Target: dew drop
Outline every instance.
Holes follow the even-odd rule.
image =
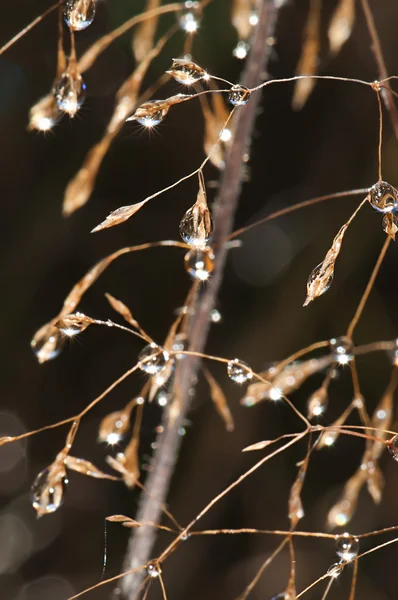
[[[39,363],[41,364],[49,360],[56,358],[60,353],[64,344],[64,339],[60,332],[56,327],[52,327],[47,335],[36,339],[32,339],[31,344],[33,351],[36,356]]]
[[[206,204],[204,205],[196,203],[188,209],[182,218],[179,225],[179,230],[181,237],[188,245],[201,248],[207,245],[211,238],[213,230],[213,224],[211,214]]]
[[[110,432],[112,433],[109,433],[105,440],[109,445],[113,446],[117,444],[121,441],[122,437],[119,433],[115,432]]]
[[[271,600],[285,600],[286,596],[285,592],[282,592],[272,597]]]
[[[237,383],[242,384],[252,379],[253,374],[250,366],[246,363],[236,358],[229,361],[227,367],[227,371],[228,375],[233,381]]]
[[[62,469],[57,477],[52,477],[53,480],[50,484],[49,478],[52,474],[52,469],[49,467],[40,472],[37,476],[31,488],[31,499],[33,508],[36,510],[39,517],[45,514],[49,514],[55,512],[61,505],[63,501],[63,495],[68,482],[65,473]]]
[[[153,578],[157,578],[161,573],[161,571],[160,566],[154,563],[150,563],[146,568],[146,569],[148,576],[152,577]]]
[[[353,354],[354,346],[352,341],[347,337],[344,336],[336,338],[332,338],[329,343],[331,352],[333,359],[341,365],[348,364],[353,358]]]
[[[398,462],[398,435],[395,435],[387,444],[388,449],[390,453],[394,460]]]
[[[257,25],[259,21],[259,17],[256,11],[254,11],[250,14],[249,19],[249,21],[250,25],[254,27],[255,26]]]
[[[200,5],[198,1],[193,0],[189,0],[184,3],[184,7],[178,14],[178,22],[182,30],[188,33],[192,33],[196,32],[199,26],[200,22]]]
[[[233,50],[232,55],[236,58],[240,60],[242,60],[246,58],[248,53],[250,49],[250,47],[246,42],[240,41]]]
[[[227,143],[231,141],[233,135],[231,130],[227,128],[224,128],[220,133],[220,140],[225,143]]]
[[[330,269],[325,273],[324,263],[322,262],[315,267],[311,272],[308,279],[307,284],[307,297],[305,301],[304,306],[308,305],[311,301],[327,292],[331,285],[333,281],[334,275],[334,269]]]
[[[191,85],[203,79],[208,79],[209,77],[206,71],[201,67],[195,63],[189,60],[185,59],[173,59],[171,68],[166,72],[169,74],[178,82],[185,85]]]
[[[168,394],[164,392],[160,392],[157,397],[157,402],[159,406],[164,407],[168,404],[169,400],[169,398]]]
[[[321,387],[314,392],[310,397],[307,404],[307,414],[309,419],[321,416],[325,410],[327,406],[327,392],[325,388]]]
[[[280,400],[283,396],[281,389],[274,386],[270,389],[269,394],[269,396],[271,400],[276,401]]]
[[[206,249],[198,249],[194,248],[187,253],[184,258],[184,265],[187,272],[192,278],[198,279],[201,281],[207,281],[214,268],[214,256],[210,250]]]
[[[212,309],[210,313],[210,321],[213,323],[220,323],[222,320],[222,316],[219,310],[215,308],[216,309]]]
[[[96,0],[67,0],[64,7],[64,18],[67,25],[72,31],[80,31],[86,29],[93,22],[96,10]]]
[[[359,541],[357,537],[353,536],[348,533],[344,533],[336,538],[336,544],[335,544],[337,556],[346,562],[350,561],[356,557],[358,553],[359,549]]]
[[[248,102],[251,93],[249,89],[243,86],[239,85],[235,85],[230,88],[228,95],[228,99],[231,104],[235,106],[240,106],[244,105]]]
[[[44,97],[31,108],[29,116],[29,129],[44,132],[50,131],[62,118],[63,114],[59,109],[55,101],[54,97],[52,95]]]
[[[397,339],[393,341],[394,345],[392,349],[388,352],[388,354],[394,366],[398,366],[398,339]]]
[[[169,108],[166,103],[162,100],[154,100],[149,102],[142,104],[128,120],[136,120],[140,124],[148,128],[154,127],[161,123],[164,119],[168,112]]]
[[[84,102],[85,98],[85,93],[86,87],[80,74],[67,69],[60,77],[53,89],[53,94],[59,109],[73,117],[75,116],[77,112]]]
[[[77,322],[69,323],[65,323],[65,325],[62,321],[58,323],[58,327],[60,332],[67,337],[73,337],[77,335],[83,331],[87,326],[84,324],[80,324]]]
[[[378,181],[370,190],[369,197],[369,201],[372,207],[376,210],[383,213],[396,212],[398,209],[398,193],[396,189],[385,181]]]
[[[178,354],[179,352],[183,352],[187,347],[187,338],[185,333],[180,333],[175,336],[173,343],[172,350],[177,353],[175,358],[179,359],[184,358],[184,354]]]
[[[153,375],[159,372],[164,369],[168,361],[169,357],[168,353],[161,348],[153,342],[146,346],[142,349],[138,356],[138,362],[145,361],[140,365],[140,369],[151,375]]]
[[[340,575],[344,567],[343,566],[341,563],[335,563],[331,565],[327,571],[327,575],[332,578],[338,578]]]

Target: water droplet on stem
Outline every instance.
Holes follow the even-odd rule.
[[[182,30],[188,33],[195,33],[199,27],[201,14],[200,13],[200,2],[193,0],[188,0],[184,3],[184,7],[178,14],[178,22]]]
[[[195,63],[189,60],[183,59],[173,59],[171,68],[166,72],[169,74],[178,82],[185,85],[191,85],[201,80],[205,79],[209,79],[209,76],[205,70],[201,67]]]
[[[240,41],[236,46],[233,51],[232,53],[234,57],[240,60],[242,60],[246,58],[250,48],[249,44],[243,41]]]
[[[60,353],[64,344],[64,338],[57,327],[50,327],[46,334],[32,339],[31,346],[36,356],[39,363],[43,363],[49,360],[56,358]]]
[[[358,553],[359,549],[359,541],[356,537],[351,535],[348,533],[344,533],[336,538],[335,549],[336,547],[336,553],[344,562],[350,561],[356,557]]]
[[[231,104],[235,106],[241,106],[247,104],[251,94],[250,90],[246,87],[239,85],[235,85],[231,87],[231,88],[228,94],[228,99]]]
[[[236,358],[229,361],[227,367],[227,371],[228,375],[233,381],[237,383],[242,384],[252,379],[253,373],[249,365],[246,363]]]
[[[64,18],[67,25],[72,31],[80,31],[86,29],[93,22],[96,10],[96,0],[67,0],[64,7]]]
[[[56,471],[53,465],[45,469],[38,474],[31,488],[31,496],[32,504],[37,513],[38,517],[55,512],[61,506],[65,489],[68,482],[66,475],[65,469],[56,464]]]
[[[213,230],[213,224],[210,211],[207,206],[207,203],[202,201],[198,201],[190,208],[186,212],[182,218],[179,225],[179,230],[181,237],[188,245],[200,248],[206,246],[211,238]]]
[[[210,249],[199,249],[193,248],[184,256],[184,265],[187,272],[190,276],[201,281],[207,281],[214,268],[214,255]]]
[[[143,348],[139,354],[138,357],[139,362],[143,362],[140,366],[141,370],[151,375],[156,374],[165,368],[169,358],[169,354],[156,344],[153,342]]]
[[[370,189],[369,196],[369,202],[373,208],[379,212],[385,213],[396,212],[398,209],[398,191],[391,185],[384,181],[379,181]]]
[[[354,355],[353,353],[354,347],[352,340],[345,336],[343,336],[336,338],[332,338],[329,343],[330,345],[330,349],[333,359],[341,365],[347,364],[353,359]]]
[[[398,462],[398,435],[395,435],[387,444],[388,449],[390,453],[394,460]]]
[[[159,565],[154,563],[150,563],[146,568],[146,569],[148,576],[153,577],[151,578],[156,578],[161,574],[161,570]]]
[[[338,578],[342,572],[343,568],[344,568],[342,564],[340,563],[334,563],[336,564],[332,564],[327,571],[327,575],[332,578]]]
[[[53,89],[53,94],[59,109],[73,117],[75,116],[77,112],[84,102],[85,98],[85,93],[86,87],[80,74],[74,68],[70,69],[68,68],[60,77]]]

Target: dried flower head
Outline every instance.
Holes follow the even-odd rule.
[[[348,226],[347,224],[343,225],[334,239],[332,246],[326,255],[324,261],[314,268],[308,279],[307,286],[307,297],[303,305],[306,306],[312,301],[326,292],[329,288],[333,280],[334,274],[335,263],[341,249],[343,238]]]

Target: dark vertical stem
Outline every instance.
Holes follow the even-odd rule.
[[[380,39],[376,27],[374,19],[368,0],[361,0],[362,7],[371,39],[372,43],[371,48],[377,64],[380,80],[388,78],[388,73],[383,54]],[[396,138],[398,138],[398,114],[397,109],[391,90],[390,83],[388,82],[383,83],[383,87],[380,92],[386,107],[389,113],[392,125]]]
[[[242,184],[242,174],[243,158],[249,149],[256,115],[262,92],[257,90],[252,96],[246,106],[238,109],[236,113],[234,141],[226,157],[218,195],[213,212],[215,229],[214,234],[214,247],[217,248],[213,274],[203,294],[196,297],[193,316],[189,325],[190,350],[201,352],[205,347],[209,328],[210,312],[214,306],[223,277],[227,248],[224,242],[232,230]],[[190,356],[179,362],[176,368],[174,386],[180,397],[180,412],[174,419],[170,419],[168,411],[164,411],[163,432],[159,435],[150,473],[146,482],[147,494],[142,495],[136,519],[142,522],[152,522],[159,523],[161,516],[161,507],[165,502],[176,463],[181,440],[179,433],[190,407],[191,399],[190,391],[195,382],[195,378],[200,364],[200,358]],[[242,84],[250,88],[257,86],[263,79],[272,48],[268,41],[274,34],[277,11],[274,0],[262,0],[258,24],[253,35],[252,46],[244,71]],[[125,558],[123,570],[127,571],[147,563],[151,556],[156,538],[156,528],[140,527],[132,533]],[[142,573],[134,573],[125,577],[122,582],[122,591],[125,598],[129,600],[135,597],[142,580]]]

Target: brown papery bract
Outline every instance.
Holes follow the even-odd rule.
[[[310,9],[307,22],[301,56],[296,71],[296,75],[312,75],[316,74],[318,66],[320,42],[320,27],[321,5],[321,0],[311,0],[310,5]],[[306,102],[316,82],[313,78],[301,78],[297,80],[292,101],[292,105],[295,110],[300,110]]]
[[[298,389],[312,375],[321,371],[331,364],[332,358],[327,355],[326,357],[314,358],[304,361],[298,361],[286,366],[279,372],[277,364],[261,374],[263,378],[268,380],[268,383],[260,382],[256,382],[249,385],[244,396],[241,400],[241,404],[251,406],[265,400],[276,400],[282,397],[283,394],[287,395]]]
[[[92,192],[101,163],[112,142],[123,126],[126,120],[134,111],[137,106],[142,81],[152,61],[160,52],[170,37],[175,32],[175,27],[160,39],[154,47],[137,66],[132,74],[124,83],[117,92],[115,109],[102,139],[89,152],[82,167],[68,185],[65,194],[63,208],[64,215],[68,216],[87,202]],[[129,216],[141,208],[144,203],[139,203],[134,211]]]
[[[328,32],[330,51],[333,57],[338,53],[344,44],[350,37],[354,25],[355,17],[355,0],[339,0],[339,1],[333,13],[329,26]]]
[[[344,236],[348,226],[347,224],[343,225],[334,239],[332,246],[326,255],[324,260],[312,271],[308,279],[307,286],[307,296],[303,306],[306,306],[315,299],[324,294],[331,286],[334,275],[335,263],[340,252]]]
[[[232,24],[236,30],[238,35],[239,39],[245,41],[250,37],[252,30],[252,26],[250,22],[250,18],[251,14],[255,11],[256,7],[256,0],[232,0]]]
[[[209,385],[211,397],[217,411],[223,420],[225,424],[227,431],[234,431],[234,422],[232,414],[228,405],[227,399],[222,389],[208,369],[204,369],[204,374],[206,378]]]
[[[156,13],[156,9],[158,9],[161,3],[161,0],[147,0],[145,12],[153,13],[153,16],[140,23],[133,37],[133,41],[132,46],[134,55],[137,62],[144,60],[147,54],[152,48],[154,44],[154,39],[159,19],[159,13]]]

